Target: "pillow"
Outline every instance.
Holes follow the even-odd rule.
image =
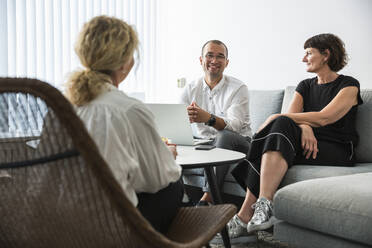
[[[258,128],[271,114],[280,113],[284,92],[284,90],[249,90],[249,107],[251,123],[252,132],[255,133]]]
[[[286,113],[290,103],[293,97],[296,87],[294,86],[287,86],[284,93],[283,104],[282,103],[281,113]]]
[[[359,143],[356,149],[356,156],[357,162],[372,162],[372,154],[371,150],[372,142],[372,133],[371,129],[372,125],[372,90],[361,90],[361,96],[364,103],[358,107],[358,110],[356,118],[356,128],[359,135]]]

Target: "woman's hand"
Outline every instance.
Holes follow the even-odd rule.
[[[174,157],[175,160],[177,156],[178,155],[176,145],[174,144],[167,144],[168,149],[170,150]]]
[[[301,141],[301,145],[303,150],[303,154],[307,160],[308,159],[309,159],[312,154],[312,159],[316,159],[317,154],[319,150],[318,151],[317,140],[314,135],[314,133],[312,127],[308,125],[302,124],[303,125],[299,125],[302,131]]]
[[[256,132],[257,133],[259,132],[265,127],[272,121],[278,117],[282,115],[280,114],[273,114],[269,116],[261,126],[260,126]]]

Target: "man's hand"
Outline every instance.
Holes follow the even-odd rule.
[[[178,155],[176,145],[174,144],[167,144],[168,149],[170,150],[174,157],[175,160],[177,156]]]
[[[318,152],[317,140],[314,135],[312,127],[308,125],[303,124],[298,126],[302,129],[301,144],[303,150],[303,154],[307,160],[312,155],[313,160],[314,158],[315,160]]]
[[[190,123],[196,122],[197,123],[204,123],[208,121],[210,119],[211,115],[207,112],[202,109],[194,102],[192,102],[187,108],[189,119]]]

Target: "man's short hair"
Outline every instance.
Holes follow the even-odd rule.
[[[223,45],[226,51],[226,58],[228,58],[228,49],[227,47],[222,41],[218,40],[211,40],[207,41],[202,47],[202,49],[201,53],[203,57],[203,52],[206,45],[210,43],[216,44],[219,45]]]

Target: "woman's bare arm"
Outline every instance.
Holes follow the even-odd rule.
[[[296,91],[295,90],[294,95],[289,106],[287,110],[287,113],[298,113],[303,112],[303,96]]]
[[[327,125],[335,122],[342,118],[353,106],[357,104],[357,100],[358,88],[354,86],[350,86],[342,89],[331,102],[320,111],[318,112],[301,112],[303,113],[290,112],[284,115],[290,118],[298,124],[305,124],[309,125],[313,127],[318,127]],[[292,106],[292,103],[288,111],[296,110],[296,106]]]

